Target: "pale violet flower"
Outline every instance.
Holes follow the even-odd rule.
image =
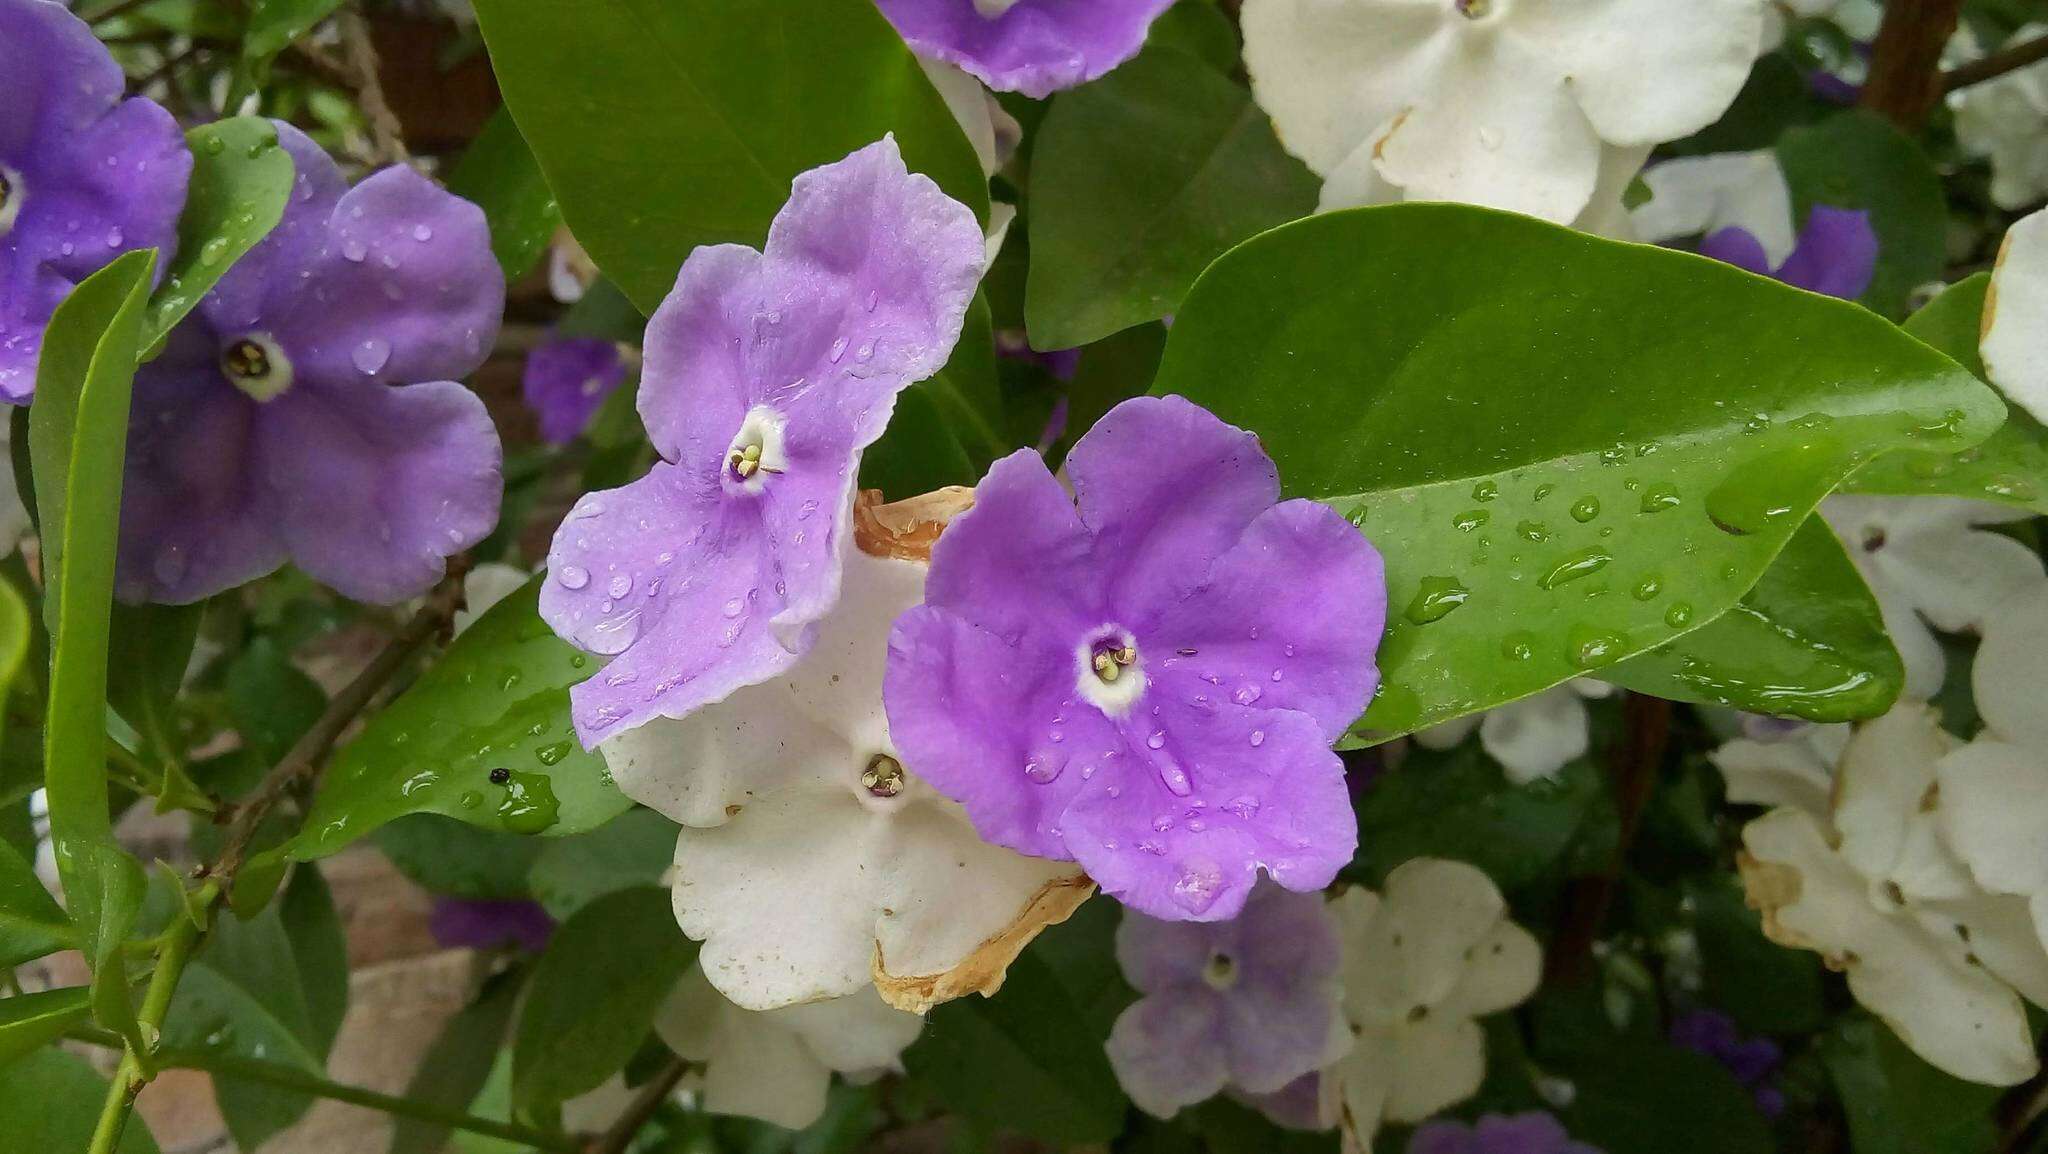
[[[1229,1088],[1249,1096],[1278,1095],[1298,1080],[1327,1066],[1350,1047],[1350,1034],[1339,1011],[1341,950],[1336,924],[1320,893],[1292,893],[1266,881],[1255,888],[1238,917],[1226,922],[1161,921],[1133,912],[1125,915],[1116,935],[1117,958],[1128,981],[1144,995],[1117,1018],[1106,1048],[1119,1082],[1141,1110],[1165,1118]]]
[[[1741,229],[1755,239],[1772,266],[1788,259],[1795,245],[1791,191],[1775,151],[1761,150],[1675,158],[1646,167],[1640,174],[1652,197],[1629,212],[1636,238],[1649,243],[1663,243],[1710,235],[1729,229]]]
[[[2037,934],[2048,944],[2048,584],[2015,601],[1990,620],[1972,672],[1977,706],[1986,728],[1972,743],[1945,756],[1938,766],[1942,825],[1948,841],[1979,883],[1991,891],[2028,898]]]
[[[1817,951],[1835,969],[1845,972],[1851,993],[1926,1061],[1960,1078],[1997,1085],[2017,1085],[2038,1069],[2021,995],[2040,1005],[2048,995],[2048,955],[2038,940],[2024,899],[1987,893],[1971,876],[1942,834],[1947,789],[1937,789],[1937,764],[1958,745],[1926,704],[1907,699],[1884,717],[1862,726],[1845,750],[1825,812],[1786,805],[1750,822],[1743,831],[1742,871],[1750,902],[1764,913],[1764,932],[1780,945]]]
[[[623,488],[584,496],[555,533],[540,614],[560,636],[584,650],[612,658],[604,670],[572,691],[573,720],[587,746],[659,717],[675,718],[790,670],[836,600],[862,450],[881,436],[900,390],[935,373],[949,358],[984,268],[983,234],[974,214],[926,177],[908,172],[893,136],[798,178],[761,251],[733,244],[698,248],[647,329],[638,408],[661,458],[645,477]]]
[[[1355,1038],[1352,1050],[1324,1072],[1324,1118],[1339,1122],[1348,1142],[1365,1151],[1383,1122],[1414,1124],[1474,1095],[1482,1085],[1486,1064],[1484,1034],[1476,1019],[1519,1005],[1537,990],[1541,969],[1541,948],[1533,936],[1510,919],[1504,900],[1491,879],[1470,864],[1420,857],[1395,868],[1386,879],[1384,897],[1365,889],[1348,890],[1333,903],[1343,937],[1344,1012]]]
[[[744,1010],[721,996],[694,965],[655,1017],[654,1031],[676,1055],[703,1067],[685,1087],[696,1091],[700,1107],[710,1113],[753,1118],[792,1130],[806,1128],[823,1115],[834,1072],[865,1080],[900,1069],[900,1055],[921,1033],[923,1018],[888,1007],[871,989],[851,996],[765,1011]]]
[[[1988,158],[1992,173],[1990,196],[1996,205],[2009,211],[2038,204],[2048,196],[2048,63],[2038,63],[1953,92],[1946,98],[1954,114],[1957,140],[1967,154]],[[2008,46],[2032,42],[2048,34],[2048,23],[2034,22],[2022,27],[2007,40]]]
[[[1352,857],[1357,833],[1340,761],[1329,746],[1355,720],[1379,680],[1374,658],[1384,625],[1385,591],[1381,557],[1358,531],[1326,505],[1280,498],[1277,470],[1254,436],[1180,397],[1142,397],[1119,404],[1076,443],[1066,460],[1072,497],[1030,449],[998,461],[976,490],[976,506],[947,529],[934,551],[925,604],[902,615],[891,638],[885,694],[890,724],[910,769],[965,806],[982,838],[1032,855],[1078,862],[1105,891],[1132,908],[1164,920],[1224,920],[1236,916],[1262,869],[1289,890],[1321,890]]]
[[[1978,632],[1992,613],[2015,595],[2044,581],[2043,561],[2024,544],[1984,527],[2031,517],[2025,509],[1958,498],[1837,495],[1825,500],[1820,511],[1844,545],[1878,601],[1886,629],[1905,661],[1907,694],[1927,699],[1940,690],[1947,666],[1935,631]]]
[[[1246,0],[1241,14],[1246,60],[1257,101],[1272,117],[1284,145],[1324,179],[1357,190],[1378,179],[1397,188],[1404,199],[1457,201],[1513,210],[1564,224],[1577,218],[1593,200],[1605,149],[1640,150],[1689,135],[1719,118],[1748,77],[1762,34],[1763,0],[1634,0],[1596,5],[1560,0]]]
[[[999,91],[1018,92],[1036,99],[1098,78],[1134,56],[1142,46],[1152,21],[1170,6],[1173,0],[876,0],[880,9],[917,53],[955,65]]]
[[[1589,715],[1584,701],[1610,697],[1615,687],[1593,679],[1580,678],[1477,715],[1469,715],[1422,730],[1413,736],[1418,743],[1430,749],[1450,749],[1478,730],[1483,749],[1502,765],[1508,779],[1519,786],[1554,777],[1568,763],[1586,754],[1589,747]]]
[[[1418,1128],[1411,1137],[1405,1154],[1603,1154],[1598,1149],[1583,1143],[1572,1141],[1564,1127],[1550,1114],[1537,1112],[1510,1116],[1488,1114],[1471,1124],[1450,1120],[1432,1121]]]
[[[2048,209],[2027,216],[2012,226],[2002,245],[1987,294],[1980,350],[1989,379],[2012,401],[2040,421],[2048,422]]]
[[[673,874],[675,914],[687,935],[705,942],[699,959],[711,983],[741,1007],[764,1010],[880,987],[892,1003],[918,1009],[968,992],[994,990],[1014,954],[1046,923],[1063,919],[1091,890],[1073,866],[1024,856],[980,841],[962,810],[908,770],[892,739],[882,704],[882,679],[891,622],[922,598],[924,565],[854,549],[846,557],[843,593],[805,657],[784,673],[679,720],[659,719],[600,746],[622,791],[681,824]]]

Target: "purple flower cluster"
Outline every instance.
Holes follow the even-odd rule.
[[[953,64],[997,90],[1018,92],[1036,99],[1098,78],[1137,54],[1152,23],[1174,0],[877,0],[882,11],[916,52]]]
[[[75,286],[125,252],[155,247],[168,261],[193,161],[171,114],[147,99],[123,99],[126,77],[85,23],[51,0],[0,0],[0,402],[25,405],[33,394],[43,330],[58,305]]]
[[[1122,403],[1079,440],[1067,458],[1072,499],[1034,451],[1022,451],[996,463],[977,489],[975,509],[953,522],[934,550],[925,604],[901,616],[893,633],[884,692],[892,734],[916,772],[965,807],[983,839],[1035,856],[1078,861],[1108,894],[1157,919],[1229,920],[1242,908],[1262,868],[1287,889],[1321,890],[1349,860],[1357,838],[1341,762],[1329,748],[1362,710],[1379,681],[1374,657],[1385,619],[1384,571],[1376,550],[1332,508],[1301,500],[1280,502],[1277,471],[1254,437],[1179,397],[1143,397]]]
[[[1548,1113],[1532,1112],[1516,1115],[1487,1115],[1472,1124],[1451,1120],[1432,1121],[1418,1128],[1410,1138],[1406,1154],[1603,1154],[1598,1149],[1572,1140],[1561,1124]]]
[[[1863,296],[1874,276],[1879,244],[1865,211],[1815,206],[1798,237],[1796,247],[1783,263],[1773,268],[1761,242],[1745,228],[1731,227],[1712,233],[1700,242],[1699,253],[1808,291],[1853,300]]]
[[[528,356],[522,380],[524,400],[539,418],[541,438],[549,444],[565,445],[581,435],[608,398],[629,377],[629,369],[616,342],[594,338],[553,338],[537,346]]]
[[[1734,1020],[1724,1013],[1710,1009],[1697,1009],[1678,1015],[1671,1023],[1669,1034],[1672,1044],[1710,1057],[1728,1069],[1743,1086],[1749,1089],[1760,1111],[1767,1117],[1778,1117],[1786,1106],[1784,1094],[1777,1086],[1775,1076],[1783,1060],[1783,1052],[1777,1044],[1763,1037],[1744,1038]]]

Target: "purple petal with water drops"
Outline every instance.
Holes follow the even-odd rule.
[[[1173,0],[877,0],[883,12],[916,51],[956,65],[999,91],[1016,91],[1036,99],[1096,79],[1138,53],[1153,20],[1169,7]]]
[[[1740,227],[1731,227],[1716,231],[1703,238],[1698,249],[1699,254],[1733,265],[1758,275],[1772,276],[1771,264],[1762,244],[1755,235]]]
[[[1813,292],[1850,300],[1862,297],[1874,277],[1879,247],[1878,239],[1866,212],[1817,206],[1812,209],[1794,250],[1774,275],[1783,282]]]
[[[550,444],[565,445],[580,436],[612,393],[628,378],[629,370],[616,342],[595,338],[552,338],[535,347],[528,355],[522,378],[522,393],[528,407],[538,416],[541,438]]]
[[[126,78],[90,28],[60,5],[42,0],[0,0],[0,402],[24,404],[33,392],[42,332],[55,308],[75,286],[125,252],[155,247],[167,262],[176,244],[176,221],[183,204],[192,161],[176,122],[164,109],[143,98],[123,100]]]

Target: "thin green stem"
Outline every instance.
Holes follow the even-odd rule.
[[[163,1022],[184,969],[203,936],[203,930],[189,918],[176,918],[161,949],[138,1015],[145,1037],[153,1038]],[[153,1057],[126,1047],[110,1087],[86,1154],[113,1154],[125,1128],[135,1099],[155,1072]],[[210,908],[220,891],[210,885],[203,893],[201,908]]]

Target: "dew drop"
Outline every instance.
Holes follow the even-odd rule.
[[[1482,480],[1474,484],[1471,495],[1475,501],[1486,502],[1493,500],[1498,496],[1498,484],[1491,480]]]
[[[1652,514],[1664,511],[1679,505],[1681,501],[1676,487],[1668,483],[1657,483],[1646,488],[1641,495],[1640,511],[1645,514]]]
[[[1162,748],[1165,744],[1166,738],[1163,731],[1155,731],[1146,738],[1146,744],[1149,749],[1157,750]]]
[[[1469,532],[1487,523],[1490,517],[1489,511],[1482,509],[1472,509],[1455,515],[1452,520],[1453,527],[1460,532]]]
[[[1543,590],[1551,590],[1599,571],[1612,561],[1611,555],[1596,547],[1582,550],[1567,557],[1554,566],[1539,579],[1538,584]]]
[[[724,603],[723,609],[724,616],[728,618],[736,618],[744,611],[745,603],[741,598],[733,598]]]
[[[1405,614],[1409,620],[1417,624],[1428,624],[1442,619],[1467,601],[1471,592],[1456,577],[1432,576],[1423,579],[1415,596],[1406,608]]]
[[[382,370],[390,360],[391,348],[388,342],[381,338],[371,337],[362,341],[351,351],[350,360],[356,369],[366,375],[374,375]]]
[[[556,579],[563,587],[572,590],[580,590],[586,587],[590,580],[590,573],[585,569],[575,565],[565,565],[556,571]]]
[[[1601,504],[1597,498],[1589,495],[1578,500],[1570,507],[1570,514],[1574,520],[1580,523],[1587,523],[1597,518],[1601,510]]]
[[[1248,683],[1233,691],[1232,700],[1237,704],[1243,706],[1249,706],[1255,703],[1261,697],[1262,691],[1256,685]]]
[[[1668,608],[1664,616],[1665,623],[1672,628],[1684,628],[1691,624],[1694,617],[1694,609],[1690,604],[1679,602],[1672,605]]]
[[[368,254],[366,245],[359,239],[351,237],[344,241],[342,248],[342,256],[351,263],[361,263],[366,259]]]
[[[632,578],[625,574],[618,574],[611,579],[607,589],[609,596],[615,599],[622,599],[630,593],[633,583]]]
[[[1254,748],[1262,746],[1265,742],[1266,736],[1264,730],[1254,729],[1249,735],[1249,744]]]
[[[1648,601],[1657,597],[1662,591],[1661,579],[1653,575],[1644,578],[1633,588],[1632,594],[1637,601]]]

